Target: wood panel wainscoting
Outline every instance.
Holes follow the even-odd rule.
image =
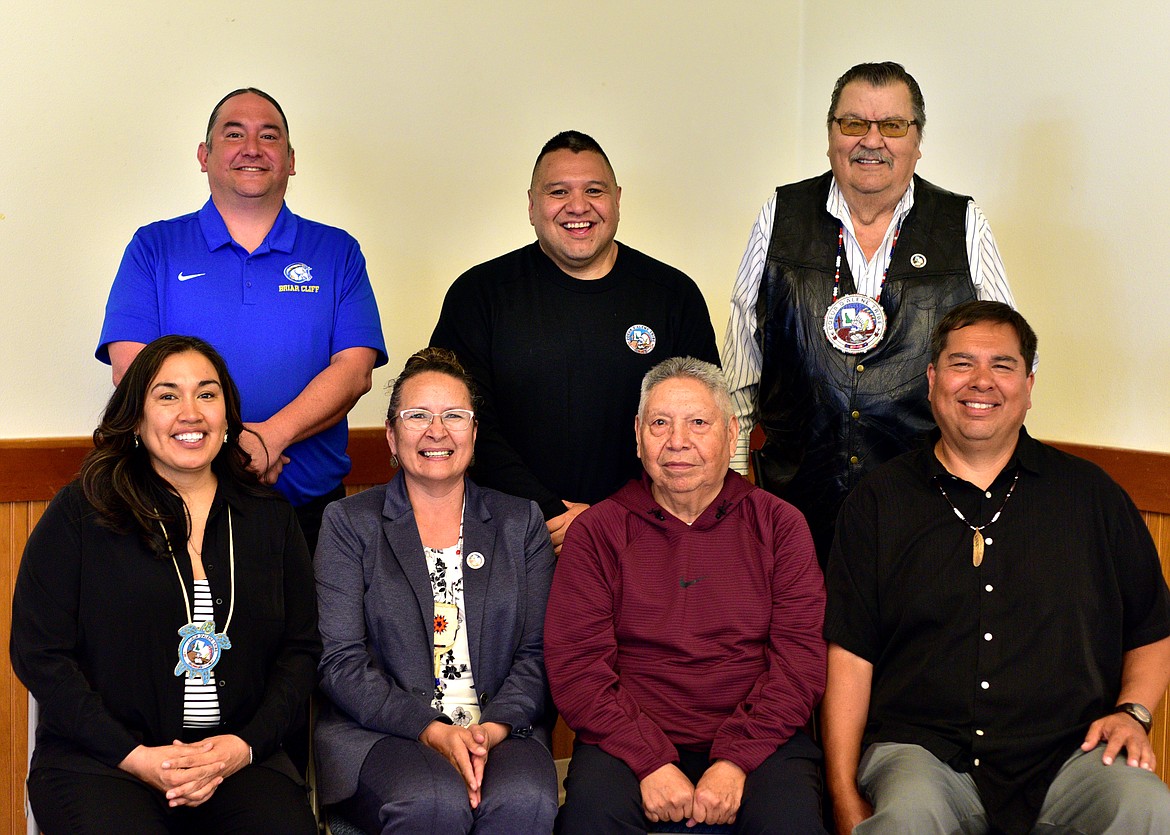
[[[0,440],[0,769],[6,782],[0,792],[0,835],[24,835],[26,828],[24,789],[28,752],[27,742],[28,706],[27,692],[12,672],[8,654],[13,586],[25,542],[55,492],[72,479],[91,443],[88,438]],[[1170,582],[1170,454],[1056,443],[1060,448],[1098,463],[1126,489],[1139,507],[1157,545],[1164,575]],[[351,429],[349,447],[354,469],[345,482],[350,493],[387,481],[393,472],[382,428]],[[1170,715],[1164,698],[1154,717],[1152,736],[1160,777],[1170,782]],[[555,756],[568,756],[571,736],[561,729],[554,741]]]

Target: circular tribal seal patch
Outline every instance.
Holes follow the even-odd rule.
[[[824,317],[824,332],[832,347],[847,354],[859,354],[871,350],[882,340],[886,329],[886,316],[884,310],[876,300],[864,294],[856,293],[843,296],[829,307]]]
[[[656,335],[651,328],[643,324],[634,324],[626,332],[625,337],[626,343],[631,350],[639,354],[648,354],[656,347]]]

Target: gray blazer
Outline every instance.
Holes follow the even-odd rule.
[[[323,706],[314,731],[318,769],[317,782],[322,804],[336,803],[353,795],[365,757],[376,742],[388,735],[415,739],[432,720],[450,721],[430,705],[433,694],[433,596],[416,522],[401,472],[390,482],[327,506],[314,562],[323,652],[319,668],[322,690],[333,704]],[[556,560],[542,514],[534,502],[479,487],[467,479],[464,519],[464,555],[483,554],[484,566],[475,570],[464,563],[464,594],[471,664],[484,721],[507,723],[517,735],[539,734],[545,743],[552,714],[543,661],[542,635],[547,597]]]

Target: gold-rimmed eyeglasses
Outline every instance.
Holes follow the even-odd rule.
[[[870,120],[854,117],[839,117],[833,119],[843,135],[858,137],[868,135],[871,125],[877,125],[880,134],[885,137],[897,138],[906,136],[911,125],[919,125],[917,120],[894,119]]]

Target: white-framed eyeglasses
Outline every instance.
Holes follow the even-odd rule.
[[[439,417],[443,426],[449,431],[456,432],[469,430],[473,425],[475,413],[471,410],[461,409],[451,409],[437,414],[425,409],[415,408],[402,410],[396,415],[404,428],[410,431],[422,432],[430,428],[435,418]]]

